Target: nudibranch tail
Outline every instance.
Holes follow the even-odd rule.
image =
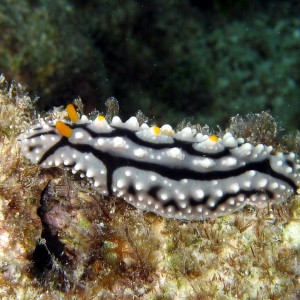
[[[169,218],[197,220],[229,214],[248,204],[265,205],[269,202],[281,202],[293,195],[300,184],[300,162],[294,153],[274,152],[272,147],[261,144],[254,145],[235,138],[228,132],[221,137],[199,133],[188,126],[176,133],[168,123],[161,127],[144,124],[140,125],[134,116],[124,122],[116,115],[109,124],[104,116],[99,116],[93,121],[84,116],[79,117],[73,105],[66,106],[71,122],[59,120],[47,123],[38,124],[19,136],[22,151],[28,160],[45,168],[58,166],[72,169],[73,173],[79,172],[89,178],[102,194],[120,197],[139,209],[150,211]]]

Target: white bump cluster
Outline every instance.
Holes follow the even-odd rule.
[[[237,147],[238,144],[237,140],[233,137],[231,133],[227,132],[223,137],[223,142],[224,146],[229,148],[233,148]]]
[[[114,137],[112,141],[112,146],[115,148],[125,148],[127,143],[125,139],[122,137]]]
[[[225,148],[223,143],[221,139],[219,139],[216,141],[212,140],[209,136],[205,135],[203,135],[201,139],[199,137],[198,140],[199,142],[193,144],[194,149],[195,149],[200,152],[209,153],[215,153],[223,151]]]
[[[143,158],[147,153],[147,151],[142,148],[137,148],[136,150],[135,148],[133,152],[135,156],[139,158]]]
[[[143,130],[141,130],[136,132],[137,137],[142,140],[147,142],[158,143],[166,143],[171,144],[173,143],[173,139],[171,136],[164,134],[156,134],[153,132],[153,128],[147,128]]]
[[[214,160],[209,158],[203,157],[205,158],[199,158],[195,159],[192,161],[193,165],[202,167],[206,169],[212,168],[216,164]]]
[[[172,158],[179,160],[183,160],[185,157],[185,155],[181,149],[177,147],[173,147],[173,148],[168,149],[166,152],[167,155]]]
[[[176,133],[175,133],[174,137],[179,140],[189,141],[194,142],[195,140],[194,135],[195,137],[196,131],[194,130],[190,127],[186,127],[184,128]]]

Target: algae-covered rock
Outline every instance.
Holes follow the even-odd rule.
[[[282,205],[271,205],[263,209],[249,207],[236,213],[219,218],[196,222],[189,222],[167,219],[135,209],[120,199],[104,197],[83,178],[57,168],[45,170],[29,163],[20,152],[17,136],[40,118],[35,110],[34,103],[18,83],[8,84],[2,75],[0,95],[0,129],[1,133],[0,180],[0,264],[1,268],[0,283],[0,294],[3,299],[155,299],[289,299],[299,297],[300,284],[299,259],[299,239],[295,236],[299,227],[299,196],[295,196]],[[257,130],[258,120],[262,123],[263,133],[269,130],[270,136],[263,136],[277,148],[289,149],[291,138],[279,139],[276,124],[270,115],[261,114],[252,116],[234,118],[229,129],[254,142],[260,142],[262,137]],[[66,116],[62,109],[56,109],[46,115],[47,119]],[[288,141],[282,146],[281,141]]]

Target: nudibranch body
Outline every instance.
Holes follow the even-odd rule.
[[[73,173],[79,172],[91,180],[93,184],[103,194],[122,198],[137,208],[156,213],[164,217],[191,220],[198,220],[230,214],[248,204],[264,206],[269,202],[282,202],[295,193],[300,184],[300,165],[295,153],[274,152],[272,147],[261,144],[255,145],[245,143],[243,139],[237,139],[229,132],[220,137],[201,134],[188,127],[176,132],[168,125],[150,127],[146,124],[139,125],[136,118],[132,117],[123,123],[116,115],[109,124],[103,116],[98,116],[93,122],[85,116],[79,117],[73,105],[68,105],[67,109],[71,122],[59,121],[38,124],[19,136],[22,152],[32,162],[44,168],[59,166],[72,169]]]

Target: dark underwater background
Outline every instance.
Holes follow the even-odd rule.
[[[24,1],[2,0],[0,4],[0,71],[8,79],[20,82],[26,86],[31,96],[37,96],[40,110],[47,110],[54,106],[66,104],[79,96],[83,101],[87,112],[96,109],[103,111],[106,98],[114,97],[119,101],[121,117],[126,118],[140,110],[160,123],[165,122],[175,125],[184,119],[193,123],[225,126],[233,115],[268,111],[277,118],[281,126],[289,130],[300,129],[300,1],[207,0],[201,1],[186,0],[146,1],[89,0],[85,1],[73,0],[48,1],[28,0]]]

